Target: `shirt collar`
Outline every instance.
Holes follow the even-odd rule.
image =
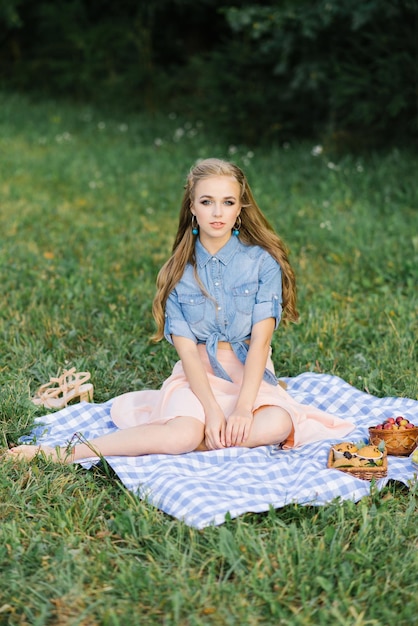
[[[229,263],[241,244],[237,236],[231,236],[227,243],[214,255],[208,252],[201,243],[199,238],[196,239],[195,248],[196,258],[197,264],[201,267],[205,266],[212,258],[215,258],[225,265]]]

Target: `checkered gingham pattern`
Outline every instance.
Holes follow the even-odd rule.
[[[126,488],[168,514],[196,528],[222,524],[227,514],[233,518],[247,512],[260,512],[294,503],[305,505],[324,505],[337,497],[357,501],[370,492],[371,483],[326,467],[330,445],[337,442],[334,438],[288,451],[283,451],[274,446],[265,446],[254,449],[240,448],[174,455],[151,455],[140,457],[108,457],[107,460]],[[345,438],[350,442],[367,437],[367,427],[381,422],[386,416],[403,415],[412,421],[418,422],[418,401],[404,398],[378,398],[355,389],[340,378],[324,374],[304,373],[294,378],[286,379],[289,393],[301,403],[310,404],[356,424],[356,429]],[[65,445],[77,431],[86,439],[116,430],[110,418],[111,400],[103,404],[81,403],[37,419],[31,435],[22,439],[25,443],[33,440],[51,445]],[[377,481],[377,488],[381,489],[390,478],[406,483],[418,479],[410,459],[390,456],[388,463],[388,476]],[[82,466],[89,468],[93,463],[85,462]]]

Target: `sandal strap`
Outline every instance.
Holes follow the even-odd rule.
[[[57,377],[51,377],[48,383],[45,383],[39,387],[35,395],[35,397],[42,395],[46,391],[51,388],[56,389],[56,384],[59,387],[63,387],[65,383],[66,378],[74,375],[76,371],[75,366],[69,370],[65,370],[61,376]]]
[[[67,395],[69,391],[75,390],[75,395],[77,395],[80,387],[91,378],[91,372],[76,372],[76,368],[74,367],[69,370],[65,370],[61,376],[57,377],[51,377],[49,382],[40,386],[36,392],[34,398],[43,401],[48,399],[57,398],[62,394],[63,396]]]
[[[72,369],[64,371],[63,373],[56,381],[60,388],[66,393],[74,389],[77,392],[81,385],[88,381],[91,377],[90,372],[76,372],[76,368],[72,368]]]
[[[77,392],[81,385],[90,380],[91,376],[90,372],[77,372],[75,367],[73,367],[69,370],[65,370],[59,377],[51,377],[48,383],[45,383],[39,387],[35,394],[34,398],[41,398],[45,394],[52,397],[56,397],[57,392],[59,392],[66,394],[74,388]]]

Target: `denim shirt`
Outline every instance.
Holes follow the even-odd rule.
[[[172,344],[172,335],[186,337],[197,343],[205,343],[210,363],[215,374],[223,379],[232,380],[216,358],[218,341],[229,342],[238,359],[244,364],[250,346],[244,341],[250,339],[252,326],[258,322],[271,317],[275,319],[275,329],[279,325],[282,311],[282,289],[280,265],[269,253],[259,246],[249,246],[242,243],[238,237],[232,236],[222,249],[213,256],[204,248],[199,239],[196,240],[195,249],[197,273],[209,297],[203,293],[195,277],[192,265],[188,264],[182,277],[168,297],[165,312],[165,338]],[[278,381],[271,371],[266,368],[263,378],[271,384],[276,385]]]

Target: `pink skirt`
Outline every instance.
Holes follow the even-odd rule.
[[[180,360],[175,365],[171,374],[165,381],[160,390],[147,390],[130,392],[115,398],[111,410],[111,417],[116,426],[123,429],[135,426],[151,424],[163,424],[179,416],[191,416],[204,423],[205,417],[203,408],[199,400],[191,390]],[[262,380],[254,405],[254,412],[261,407],[274,406],[280,407],[288,412],[293,422],[293,430],[283,445],[284,448],[290,448],[329,438],[342,438],[354,429],[354,424],[327,413],[313,406],[301,404],[292,398],[280,385],[274,386]],[[227,381],[214,375],[204,345],[200,344],[198,348],[207,372],[209,382],[216,398],[223,411],[226,418],[232,413],[238,397],[245,368],[231,349],[218,349],[218,360],[230,376],[233,382]],[[267,367],[274,373],[274,366],[269,356]]]

